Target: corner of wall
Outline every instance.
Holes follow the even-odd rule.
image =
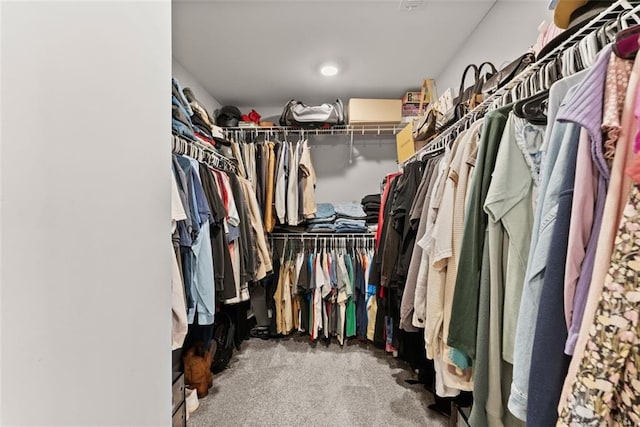
[[[198,100],[203,103],[212,116],[217,108],[218,110],[222,105],[198,80],[190,71],[177,60],[175,56],[172,56],[172,75],[179,81],[182,86],[191,88]]]

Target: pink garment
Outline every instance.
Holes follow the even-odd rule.
[[[636,154],[631,165],[627,168],[626,173],[628,175],[636,182],[640,183],[640,154]]]
[[[596,208],[597,190],[599,173],[593,162],[588,135],[583,128],[581,134],[576,167],[575,182],[565,274],[564,304],[567,327],[571,329],[576,288],[581,272],[581,266],[584,260],[594,220],[594,212]],[[616,151],[616,147],[621,131],[621,118],[631,71],[633,67],[633,61],[620,58],[615,55],[610,55],[605,83],[602,124],[604,156],[611,167]],[[579,317],[576,322],[580,321]]]
[[[611,168],[613,158],[615,154],[615,146],[619,137],[621,126],[620,122],[626,96],[629,79],[633,65],[633,61],[620,58],[615,55],[611,55],[608,66],[604,97],[602,130],[603,136],[604,156]]]
[[[565,30],[561,29],[552,22],[550,24],[544,23],[539,27],[539,34],[536,42],[533,47],[533,49],[536,55],[537,56],[541,49]]]
[[[593,223],[598,179],[598,171],[594,166],[591,154],[589,134],[584,128],[581,130],[576,163],[575,183],[569,233],[569,237],[565,273],[564,296],[565,318],[568,330],[570,328],[572,316],[575,292]]]
[[[636,100],[635,105],[634,114],[636,121],[636,126],[640,120],[640,92],[639,90],[636,94]],[[636,153],[640,152],[640,132],[636,132],[635,135],[635,140],[633,152]]]
[[[633,160],[633,149],[638,129],[638,122],[634,116],[636,109],[640,76],[640,55],[634,63],[626,94],[621,123],[621,129],[613,162],[605,205],[601,230],[599,235],[592,278],[579,335],[563,388],[558,407],[559,413],[565,408],[579,369],[589,336],[589,331],[594,323],[595,315],[604,285],[604,281],[611,263],[614,242],[628,197],[632,187],[632,180],[624,172]]]
[[[397,176],[402,175],[402,172],[398,172],[396,173],[388,174],[386,177],[386,182],[381,199],[381,202],[379,210],[379,218],[378,227],[376,231],[375,239],[376,245],[376,249],[378,249],[381,236],[384,222],[384,211],[386,203],[388,197],[392,182]]]

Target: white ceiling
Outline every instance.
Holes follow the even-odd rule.
[[[419,87],[422,77],[436,77],[444,69],[497,0],[425,0],[420,8],[410,11],[400,7],[400,0],[286,1],[259,0],[209,1],[174,0],[172,13],[173,27],[173,55],[221,104],[248,105],[283,105],[291,97],[310,104],[325,102],[337,98],[366,97],[399,98],[407,89]],[[338,76],[330,78],[320,76],[319,65],[326,61],[338,62],[342,70]]]

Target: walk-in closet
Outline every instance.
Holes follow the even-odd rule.
[[[640,1],[544,0],[306,0],[0,1],[0,425],[13,426],[472,426],[640,426],[640,153]]]

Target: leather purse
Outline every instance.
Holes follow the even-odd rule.
[[[463,73],[459,88],[458,95],[453,101],[453,109],[443,113],[438,119],[437,129],[442,130],[460,119],[484,100],[485,95],[483,91],[487,81],[492,79],[500,73],[491,62],[484,62],[478,66],[470,63],[465,69]],[[473,71],[473,84],[464,89],[469,71]],[[488,67],[487,71],[484,70]]]
[[[474,90],[473,96],[470,107],[473,109],[485,99],[486,95],[483,91],[484,85],[485,87],[487,81],[499,74],[493,63],[487,61],[482,63],[478,67],[478,76]],[[490,70],[483,75],[483,70],[484,70],[487,66]]]
[[[487,77],[482,76],[482,71],[486,66],[490,67],[492,73],[486,75],[491,76],[497,75],[497,71],[491,62],[484,62],[479,66],[472,64],[468,65],[464,70],[459,89],[459,96],[454,100],[455,110],[455,120],[459,120],[471,110],[483,101],[484,97],[482,90]],[[467,76],[467,74],[470,70],[474,70],[474,83],[470,86],[463,90]]]
[[[455,112],[454,119],[457,120],[464,116],[469,109],[469,104],[470,102],[479,77],[479,70],[475,64],[469,64],[465,69],[463,73],[459,88],[458,95],[454,100],[454,110]],[[473,70],[474,83],[465,89],[464,87],[468,72]]]
[[[499,71],[495,73],[485,81],[482,87],[482,94],[489,95],[491,94],[508,83],[529,65],[535,61],[535,55],[530,52],[526,53],[510,63]]]
[[[414,141],[425,141],[437,135],[438,111],[434,108],[430,107],[426,113],[421,117],[419,119],[415,119],[413,123],[413,129],[412,134]]]

